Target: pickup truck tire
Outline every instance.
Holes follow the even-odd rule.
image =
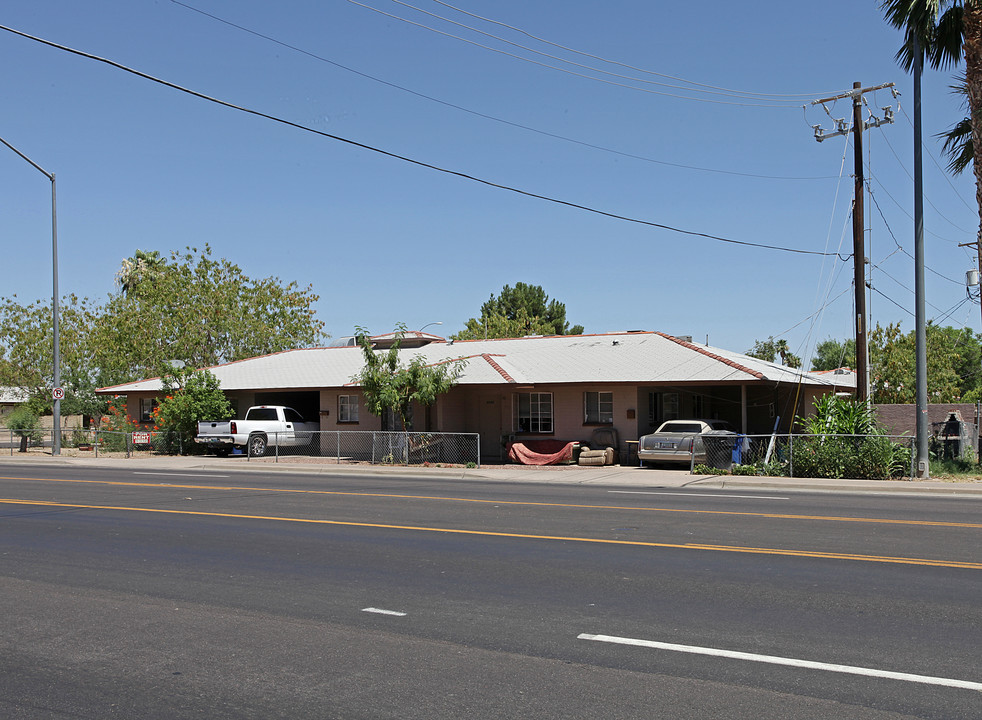
[[[267,437],[265,434],[257,433],[258,434],[251,435],[248,440],[248,452],[251,457],[262,457],[266,454],[267,446]]]

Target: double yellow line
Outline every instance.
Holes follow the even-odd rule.
[[[938,560],[919,558],[898,557],[752,547],[690,543],[667,543],[568,536],[542,535],[448,528],[287,517],[137,507],[33,501],[13,499],[0,499],[1,505],[112,511],[123,511],[188,516],[269,521],[437,533],[492,537],[586,543],[625,546],[709,551],[840,560],[938,567],[977,570],[982,570],[982,563]],[[178,486],[186,488],[194,486]]]

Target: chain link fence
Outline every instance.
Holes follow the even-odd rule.
[[[916,438],[908,436],[860,435],[706,435],[700,436],[705,448],[705,468],[741,475],[766,475],[790,477],[872,479],[908,479],[914,477],[915,447]],[[694,457],[689,470],[695,473],[698,466]]]
[[[467,465],[480,466],[480,438],[478,434],[422,432],[343,431],[320,431],[303,433],[267,433],[264,443],[251,442],[245,447],[248,459],[273,457],[276,462],[282,457],[307,457],[331,460],[337,463],[367,463],[377,465]]]
[[[80,455],[91,452],[93,456],[124,456],[128,458],[138,456],[183,454],[184,445],[179,435],[173,432],[153,431],[122,432],[92,429],[66,428],[61,431],[61,449],[71,450]],[[27,430],[0,430],[0,446],[12,455],[17,452],[28,452],[34,449],[42,449],[52,453],[55,442],[53,428]]]

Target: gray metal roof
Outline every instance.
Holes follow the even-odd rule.
[[[463,358],[467,365],[459,380],[460,385],[499,385],[603,383],[661,384],[666,383],[801,383],[809,386],[855,388],[855,378],[823,377],[718,348],[687,342],[658,332],[631,332],[576,336],[552,336],[476,341],[436,342],[417,348],[402,348],[399,359],[405,364],[420,355],[428,365]],[[363,367],[362,349],[355,347],[332,347],[295,350],[244,360],[210,368],[225,391],[338,388],[353,386],[352,379]],[[162,389],[160,379],[151,379],[99,390],[104,393],[148,392]]]

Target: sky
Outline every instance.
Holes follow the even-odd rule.
[[[851,101],[811,104],[853,88],[895,83],[899,97],[884,89],[867,94],[868,113],[881,118],[890,105],[896,122],[867,130],[863,135],[870,324],[914,326],[913,155],[913,84],[894,59],[902,36],[884,21],[877,0],[726,2],[479,0],[87,0],[5,0],[0,24],[266,116],[236,110],[11,32],[0,30],[0,136],[56,178],[60,292],[103,300],[114,291],[119,264],[138,249],[169,252],[206,244],[254,278],[273,276],[314,288],[317,315],[333,338],[351,335],[356,325],[381,334],[400,324],[446,336],[460,330],[490,296],[517,282],[542,286],[587,333],[654,329],[741,353],[773,335],[807,360],[818,342],[853,334],[852,241],[853,146],[847,135],[816,142],[814,124],[832,132],[835,117],[851,119]],[[980,331],[980,304],[966,295],[965,271],[978,265],[974,251],[957,245],[975,241],[979,218],[971,173],[947,175],[936,136],[966,115],[951,89],[955,71],[926,70],[923,79],[926,294],[928,319]],[[51,182],[17,155],[0,145],[0,297],[51,300]]]

